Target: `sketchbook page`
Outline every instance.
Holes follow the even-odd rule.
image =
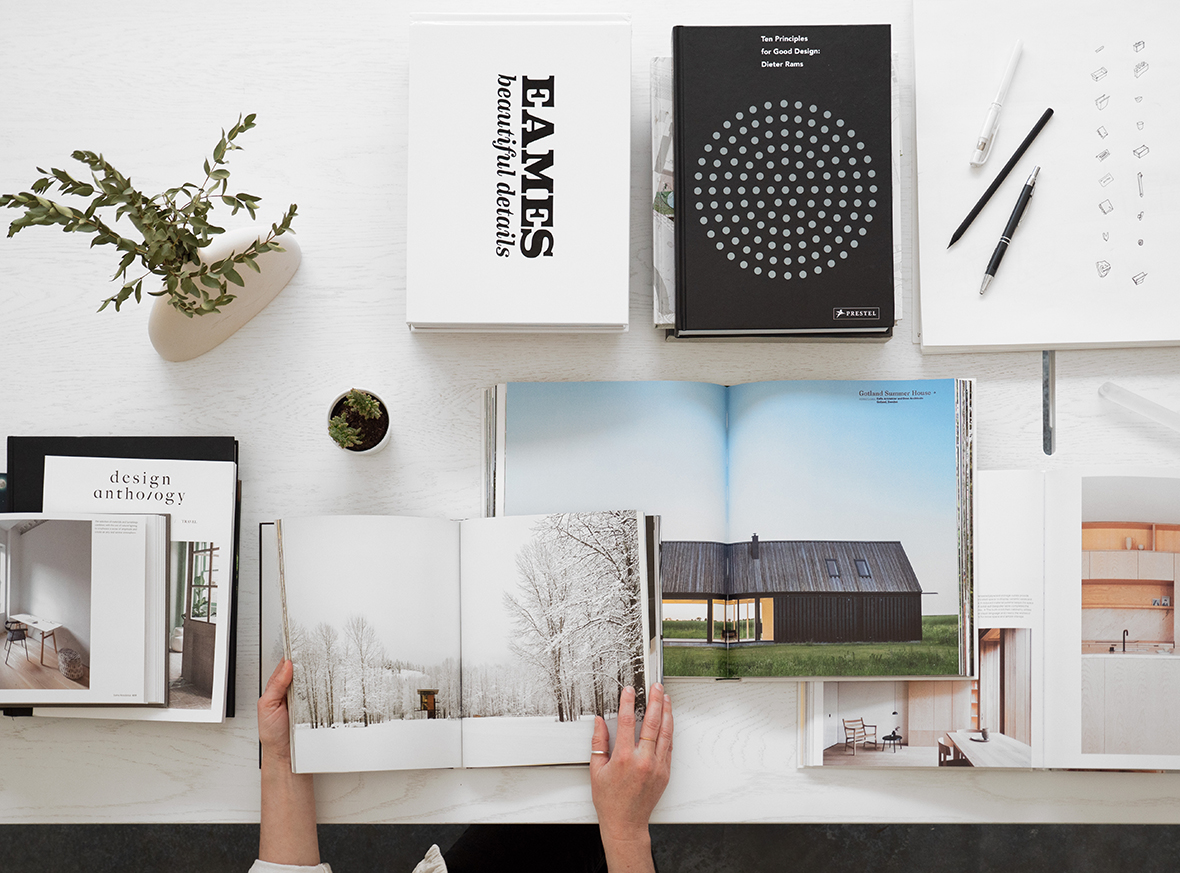
[[[295,667],[292,695],[293,763],[296,772],[328,772],[456,767],[461,765],[461,736],[459,722],[459,598],[458,523],[441,519],[370,516],[333,516],[279,520],[280,559],[289,648]]]
[[[1045,647],[1044,536],[1044,477],[1040,471],[981,471],[976,478],[977,534],[975,556],[978,709],[976,723],[968,726],[976,731],[987,727],[990,739],[1002,736],[1006,751],[1011,753],[1004,766],[1043,767],[1046,752],[1044,726],[1045,692],[1043,664]],[[983,738],[973,733],[969,740],[977,741]]]
[[[1180,183],[1180,163],[1175,145],[1180,126],[1172,106],[1180,78],[1173,54],[1180,35],[1180,8],[1139,0],[1117,4],[1088,0],[1071,3],[1066,15],[1058,5],[1005,0],[987,5],[987,15],[968,2],[917,0],[914,8],[922,345],[924,351],[1034,349],[1180,343],[1180,303],[1169,280],[1179,265],[1175,246],[1180,220],[1174,197]],[[969,166],[974,144],[1018,38],[1024,48],[1003,108],[992,151],[982,168]],[[1041,166],[1034,195],[993,282],[982,297],[979,292],[984,270],[1033,166]],[[1048,106],[1055,114],[960,240],[948,249],[951,236]]]
[[[235,568],[235,526],[237,491],[237,464],[231,461],[216,461],[68,456],[46,456],[44,479],[44,506],[46,511],[165,512],[170,515],[168,630],[170,642],[168,706],[118,711],[119,719],[220,723],[225,718],[232,611],[231,599]],[[111,718],[113,711],[75,707],[38,713],[58,717]]]
[[[1180,549],[1180,472],[1174,469],[1088,468],[1046,474],[1046,607],[1047,639],[1046,674],[1046,735],[1061,738],[1047,766],[1128,769],[1180,769],[1180,662],[1175,649],[1175,562]]]
[[[744,605],[737,607],[736,648],[731,646],[730,667],[736,676],[960,675],[959,457],[957,447],[957,386],[954,379],[899,382],[786,381],[733,385],[729,391],[730,434],[728,560],[732,570],[731,595]],[[846,613],[834,599],[841,593],[857,593],[861,607]]]
[[[635,512],[596,512],[467,520],[462,525],[463,761],[466,767],[588,763],[595,713],[614,721],[622,685],[634,685],[640,706],[648,683],[647,662],[646,553],[643,518]]]
[[[600,510],[602,506],[634,506],[661,517],[663,539],[720,539],[724,531],[726,488],[725,388],[709,383],[647,381],[643,382],[588,382],[510,383],[506,386],[504,454],[504,508],[508,515]]]

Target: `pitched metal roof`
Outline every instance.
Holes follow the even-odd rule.
[[[900,542],[814,541],[759,541],[755,560],[751,542],[731,544],[674,541],[661,543],[661,573],[664,596],[731,596],[810,592],[821,593],[847,592],[870,593],[920,593],[922,589]],[[870,575],[861,576],[856,560],[865,561]],[[835,561],[836,575],[829,573],[828,560]]]

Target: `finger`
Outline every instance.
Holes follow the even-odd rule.
[[[293,663],[289,660],[284,658],[279,662],[266,685],[262,697],[269,702],[273,702],[284,696],[292,680],[293,672]]]
[[[663,703],[663,686],[657,683],[652,685],[649,690],[646,711],[640,731],[639,742],[650,744],[653,751],[658,738],[662,721]]]
[[[625,760],[629,758],[634,748],[635,726],[635,692],[633,687],[625,686],[620,693],[619,708],[617,722],[617,735],[615,750],[615,755]]]
[[[591,741],[590,771],[592,779],[610,759],[609,746],[609,730],[604,719],[600,716],[596,716]]]
[[[670,762],[672,750],[673,730],[674,726],[673,722],[672,703],[671,698],[664,694],[662,702],[663,709],[659,735],[656,746],[657,756],[661,761]]]

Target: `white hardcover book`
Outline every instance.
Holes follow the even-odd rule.
[[[621,15],[485,16],[417,16],[411,22],[406,320],[416,331],[626,331],[629,311],[630,19]]]

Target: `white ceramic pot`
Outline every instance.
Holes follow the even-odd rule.
[[[237,271],[244,281],[243,287],[229,286],[236,299],[218,312],[189,318],[169,304],[167,296],[157,297],[150,314],[148,327],[149,337],[157,353],[166,360],[176,362],[191,360],[211,350],[233,334],[267,306],[289,282],[301,263],[301,250],[292,233],[286,233],[277,239],[286,251],[270,251],[260,254],[256,260],[260,273],[246,268]],[[212,263],[244,249],[257,239],[269,233],[269,227],[254,226],[220,234],[199,253],[201,263]]]
[[[346,449],[337,445],[342,450],[350,453],[367,455],[377,453],[389,444],[393,428],[390,410],[383,400],[374,392],[361,388],[360,390],[378,400],[385,412],[390,418],[386,431],[379,442],[373,446],[365,449],[351,448]],[[346,396],[348,392],[343,392],[335,398],[329,406],[326,420],[330,422],[334,411],[342,399]]]

